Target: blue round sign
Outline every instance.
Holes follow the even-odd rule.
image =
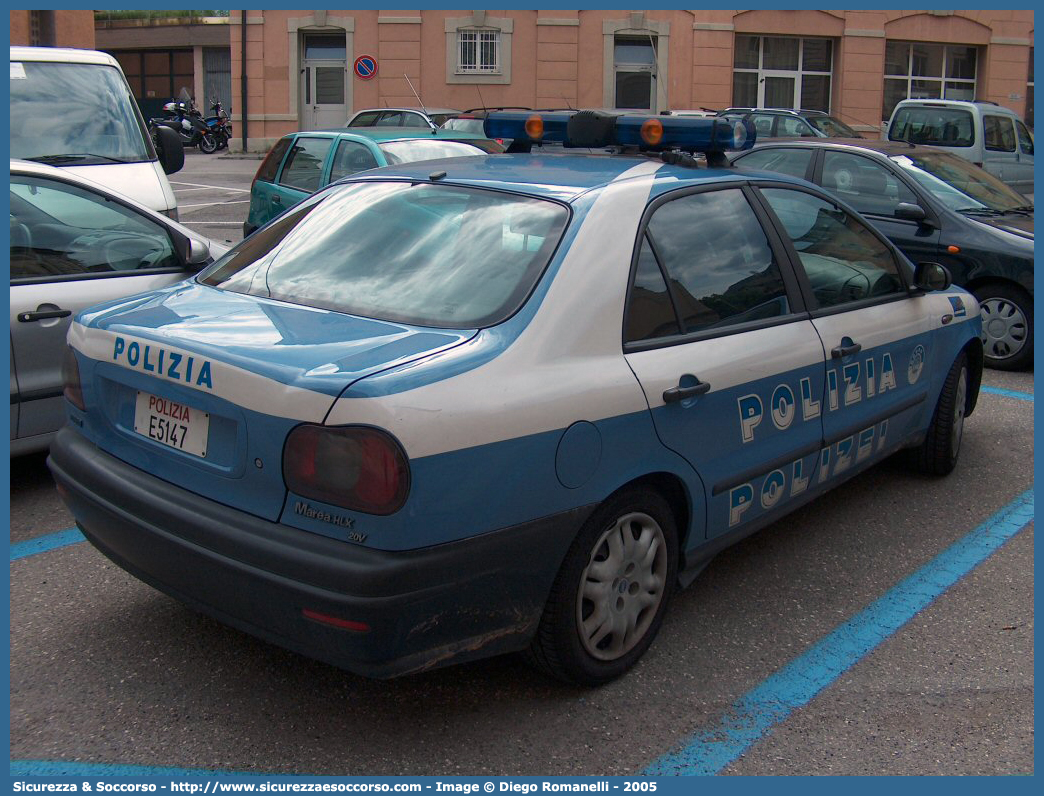
[[[361,55],[354,61],[354,72],[357,77],[366,80],[373,78],[377,74],[378,68],[378,63],[375,57],[368,55]]]

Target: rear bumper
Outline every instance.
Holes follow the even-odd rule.
[[[68,427],[57,434],[48,462],[64,499],[88,540],[111,560],[146,583],[227,624],[294,651],[367,676],[388,677],[525,648],[534,633],[555,574],[578,528],[594,507],[583,507],[525,524],[439,546],[401,552],[374,550],[266,521],[183,490],[106,454]],[[304,609],[370,626],[369,632],[345,630],[305,618]]]

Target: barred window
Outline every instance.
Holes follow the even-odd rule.
[[[500,71],[500,31],[492,30],[463,30],[458,32],[458,72],[494,73]]]

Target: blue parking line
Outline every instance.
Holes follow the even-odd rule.
[[[995,394],[1018,399],[1026,401],[1033,402],[1034,398],[1033,393],[1010,390],[1002,388],[987,386],[980,387],[980,392]]]
[[[139,776],[178,776],[234,777],[251,776],[294,776],[283,774],[274,775],[260,772],[228,771],[205,769],[195,769],[171,767],[54,761],[12,760],[10,764],[10,777],[39,776],[73,776],[78,777]]]
[[[85,541],[85,536],[76,528],[45,535],[10,545],[10,558],[12,562],[19,559],[54,549],[79,543]]]
[[[642,773],[648,776],[718,774],[789,717],[792,712],[806,704],[1005,543],[1033,520],[1034,496],[1030,488],[975,529],[795,659],[736,701],[714,726],[701,730],[684,746],[650,764]]]

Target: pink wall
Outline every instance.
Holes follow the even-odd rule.
[[[649,20],[670,22],[667,80],[667,105],[672,108],[723,107],[732,104],[734,38],[738,33],[829,37],[835,41],[832,107],[846,122],[876,128],[882,108],[885,42],[889,39],[968,44],[980,47],[978,84],[980,96],[1024,112],[1029,51],[1033,38],[1033,12],[1029,10],[974,11],[662,10],[644,12]],[[375,80],[363,81],[349,74],[354,108],[418,104],[402,75],[407,73],[427,106],[464,108],[488,105],[603,107],[605,20],[629,20],[631,12],[623,10],[529,10],[487,11],[487,17],[513,19],[511,77],[510,84],[448,83],[445,19],[471,16],[472,10],[327,10],[328,17],[351,17],[354,21],[352,58],[365,53],[377,57],[381,68]],[[265,23],[248,25],[249,137],[269,140],[298,128],[297,108],[292,106],[288,20],[322,12],[255,10],[246,14]],[[239,12],[233,12],[231,29],[233,95],[239,112]],[[19,22],[12,11],[12,31]]]

